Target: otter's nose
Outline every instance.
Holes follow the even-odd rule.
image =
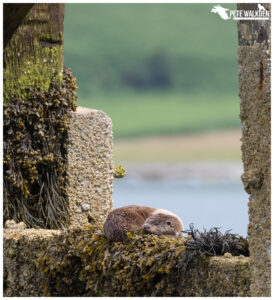
[[[148,224],[145,224],[143,227],[144,230],[147,231],[151,228],[150,227]]]

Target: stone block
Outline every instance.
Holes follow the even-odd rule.
[[[4,296],[8,297],[15,296],[21,297],[24,296],[42,296],[42,289],[39,283],[40,283],[42,274],[37,270],[35,262],[39,253],[46,248],[49,242],[52,238],[53,234],[57,234],[61,231],[55,230],[31,229],[20,230],[18,229],[5,229],[3,236],[3,258],[4,256],[3,265]]]
[[[102,223],[106,217],[108,212],[112,209],[112,190],[113,176],[112,153],[112,121],[106,114],[101,111],[86,108],[78,107],[76,111],[71,113],[68,131],[67,158],[67,179],[66,188],[69,205],[70,226],[73,227],[96,223],[97,224]]]

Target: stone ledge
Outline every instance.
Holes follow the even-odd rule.
[[[60,233],[62,231],[54,230],[32,229],[19,230],[17,229],[5,229],[3,234],[4,246],[4,296],[42,296],[42,291],[40,286],[41,276],[40,272],[36,267],[35,263],[38,253],[46,248],[53,236]],[[210,257],[205,260],[207,262],[202,262],[200,268],[201,279],[199,282],[194,268],[189,272],[184,286],[184,290],[182,296],[250,296],[249,285],[250,287],[249,262],[249,258],[240,256],[231,258],[221,257]]]
[[[203,294],[205,296],[217,296],[221,297],[232,296],[242,297],[246,296],[250,296],[250,278],[249,261],[249,257],[239,256],[235,256],[228,258],[222,256],[216,257],[210,257],[209,262],[207,276],[204,277],[206,287]]]

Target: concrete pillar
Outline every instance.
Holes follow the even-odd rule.
[[[100,111],[86,108],[78,107],[76,111],[71,113],[68,131],[67,158],[67,176],[66,191],[68,199],[70,223],[71,227],[78,226],[84,226],[88,224],[98,224],[103,222],[107,214],[112,208],[112,188],[113,176],[112,153],[112,124],[111,119],[106,116],[106,114]]]
[[[270,123],[271,119],[270,86],[270,21],[257,20],[253,21],[247,20],[238,21],[238,35],[239,39],[238,58],[239,63],[240,115],[242,126],[242,154],[244,169],[242,180],[246,191],[250,194],[249,201],[249,219],[248,234],[250,249],[251,283],[251,296],[271,296],[271,212],[270,195],[271,181],[270,140],[271,136],[270,132],[271,128]],[[238,10],[258,10],[258,4],[238,4]],[[263,4],[266,9],[270,10],[270,4]]]

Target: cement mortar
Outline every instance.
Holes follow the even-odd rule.
[[[96,224],[103,223],[108,213],[112,208],[112,190],[113,176],[112,153],[112,120],[106,116],[106,114],[100,111],[86,108],[78,107],[76,111],[71,113],[68,131],[67,160],[67,186],[66,190],[69,203],[69,208],[70,226],[75,227],[84,226],[88,224]]]
[[[242,179],[245,189],[250,194],[249,203],[249,221],[248,231],[250,251],[251,279],[251,296],[271,296],[271,206],[270,199],[271,177],[270,171],[271,165],[270,155],[271,145],[271,135],[270,131],[271,127],[270,75],[270,21],[242,21],[238,23],[239,39],[239,47],[238,51],[239,65],[239,71],[240,105],[241,111],[240,116],[242,123],[242,156],[244,168]],[[237,9],[246,9],[246,4],[239,4]],[[271,5],[263,4],[269,9]]]

